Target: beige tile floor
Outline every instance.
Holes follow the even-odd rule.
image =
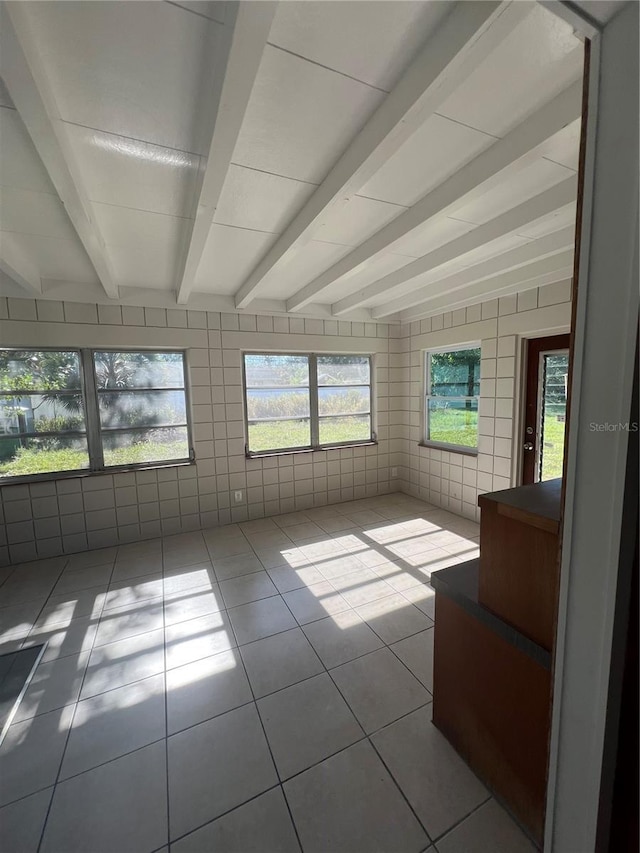
[[[188,853],[216,851],[388,853],[523,853],[534,848],[431,723],[434,596],[429,581],[431,571],[477,556],[478,525],[404,495],[392,495],[13,567],[0,576],[0,651],[47,640],[46,652],[0,751],[0,850],[10,853]]]

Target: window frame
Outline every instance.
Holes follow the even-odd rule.
[[[64,436],[86,436],[89,467],[40,473],[4,476],[0,473],[0,486],[13,484],[115,473],[145,469],[189,465],[195,462],[192,428],[192,417],[188,362],[188,350],[150,347],[130,347],[104,346],[93,348],[37,346],[20,346],[0,347],[4,352],[76,352],[79,357],[80,391],[82,398],[82,408],[85,420],[85,432],[74,431],[38,433],[37,435]],[[99,398],[94,356],[98,352],[182,354],[183,389],[185,400],[186,424],[179,426],[187,429],[188,457],[108,466],[104,464],[103,431],[100,423]],[[149,427],[133,428],[143,430]],[[119,431],[132,431],[124,428]]]
[[[454,352],[459,352],[467,350],[480,350],[480,362],[482,358],[481,342],[470,342],[468,343],[429,348],[424,351],[423,385],[422,404],[423,411],[422,440],[418,443],[422,446],[472,456],[478,456],[478,447],[471,447],[467,445],[437,441],[429,438],[429,400],[434,399],[445,399],[440,396],[430,394],[431,382],[431,354]],[[448,400],[463,401],[476,400],[478,404],[478,419],[479,411],[480,394],[472,396],[466,396],[447,397]],[[476,437],[479,438],[479,430]]]
[[[249,459],[300,453],[310,453],[348,447],[377,445],[378,441],[375,426],[375,354],[364,353],[285,351],[243,350],[241,353],[242,369],[243,413],[245,441],[245,457]],[[250,355],[269,356],[302,356],[308,358],[309,370],[309,407],[310,445],[278,449],[251,451],[249,445],[249,424],[247,394],[247,389],[245,357]],[[369,362],[369,402],[370,434],[368,439],[323,444],[319,443],[319,429],[321,417],[318,411],[319,394],[318,389],[317,360],[323,357],[356,357],[367,358]],[[283,418],[283,420],[295,420],[295,418]],[[334,386],[338,387],[352,387],[350,386]]]

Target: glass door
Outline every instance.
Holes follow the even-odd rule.
[[[533,483],[562,477],[566,417],[567,387],[569,368],[569,334],[528,340],[527,348],[527,381],[524,432],[523,439],[523,483]]]

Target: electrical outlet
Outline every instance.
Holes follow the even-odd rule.
[[[238,491],[234,491],[234,502],[237,503],[242,503],[243,499],[243,492],[240,490],[236,490]]]
[[[392,467],[391,470],[391,476],[393,477],[397,477],[398,475],[398,470],[396,467]]]

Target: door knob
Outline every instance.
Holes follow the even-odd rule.
[[[534,450],[534,444],[531,442],[525,442],[523,446],[525,451],[530,451]]]

